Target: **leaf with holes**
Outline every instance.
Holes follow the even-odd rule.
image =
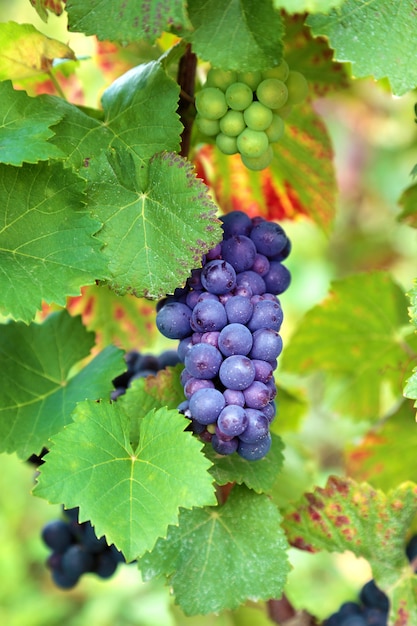
[[[14,22],[0,23],[0,39],[1,43],[0,56],[0,80],[10,79],[19,80],[35,77],[40,74],[48,73],[52,68],[53,59],[70,59],[75,60],[74,52],[66,45],[43,34],[30,24],[18,24]]]
[[[141,404],[136,405],[134,411],[126,410],[125,403],[85,402],[79,404],[73,414],[74,422],[53,438],[53,445],[40,474],[34,494],[54,503],[62,503],[68,508],[80,506],[80,521],[91,520],[98,536],[105,535],[109,544],[114,543],[129,561],[152,549],[158,537],[165,537],[168,525],[177,523],[179,507],[188,508],[216,504],[211,475],[207,471],[211,464],[201,452],[202,444],[188,432],[184,432],[184,417],[177,412],[165,409],[151,410],[143,416]],[[131,432],[139,432],[139,441],[130,441]],[[140,418],[139,431],[132,429],[132,423]]]
[[[188,0],[188,7],[189,15],[193,28],[192,34],[182,33],[185,38],[192,43],[193,48],[198,56],[216,67],[240,71],[266,69],[281,62],[283,49],[282,41],[284,33],[283,22],[279,12],[275,11],[270,0],[265,0],[261,3],[254,3],[250,0],[230,0],[226,3],[222,0],[209,0],[203,3],[198,0]],[[231,24],[233,28],[220,28],[220,24]]]
[[[186,7],[186,2],[182,0],[140,0],[132,4],[122,0],[113,0],[109,3],[105,0],[89,0],[88,5],[82,0],[67,0],[66,9],[68,13],[69,27],[70,31],[82,32],[88,35],[96,35],[101,40],[117,41],[125,44],[143,39],[152,43],[165,31],[175,28],[190,28]]]
[[[0,364],[3,374],[3,389],[0,398],[0,452],[15,452],[24,459],[48,446],[49,437],[55,434],[71,421],[70,413],[78,402],[87,398],[95,399],[109,397],[112,388],[111,379],[123,371],[125,366],[121,351],[110,346],[71,377],[71,369],[88,356],[94,344],[94,335],[83,327],[79,317],[73,318],[65,311],[52,314],[41,324],[26,325],[20,322],[0,325]]]
[[[175,153],[156,154],[149,162],[146,185],[140,185],[139,177],[140,162],[128,152],[121,151],[102,155],[96,162],[92,161],[88,170],[94,181],[90,187],[90,209],[105,224],[98,235],[105,244],[103,252],[107,259],[111,277],[108,282],[109,286],[120,294],[129,293],[150,298],[156,298],[172,292],[186,281],[192,269],[201,266],[201,256],[221,239],[220,222],[215,218],[216,207],[209,197],[201,180],[197,179],[190,163]]]
[[[182,609],[188,615],[202,614],[235,608],[249,598],[256,601],[281,596],[289,569],[286,553],[288,543],[280,526],[281,516],[267,496],[256,494],[242,486],[233,488],[227,502],[221,507],[181,511],[178,527],[170,527],[166,540],[158,540],[151,554],[145,554],[139,562],[139,567],[145,580],[164,575],[168,576],[169,582]]]
[[[322,35],[328,38],[331,46],[335,51],[335,59],[342,62],[351,62],[354,76],[359,77],[373,76],[377,79],[388,78],[394,95],[400,96],[417,86],[417,66],[415,62],[415,40],[417,36],[417,28],[415,0],[404,0],[398,3],[387,0],[370,0],[366,1],[346,0],[339,8],[333,9],[326,15],[310,15],[306,21],[315,36]],[[403,33],[407,33],[406,39]]]
[[[46,160],[56,158],[64,159],[64,153],[57,147],[48,141],[55,133],[51,129],[62,117],[61,111],[51,108],[49,101],[43,97],[31,98],[27,96],[25,92],[14,90],[10,81],[0,82],[0,162],[16,166],[20,166],[24,162],[35,163],[41,160]]]
[[[28,322],[33,319],[43,300],[65,306],[66,296],[79,294],[81,286],[94,283],[96,279],[106,277],[104,258],[100,251],[102,244],[95,236],[102,223],[91,217],[85,206],[85,182],[71,170],[56,162],[42,163],[34,165],[26,164],[18,168],[0,164],[0,186],[4,192],[0,210],[0,286],[2,295],[0,307],[0,313]]]

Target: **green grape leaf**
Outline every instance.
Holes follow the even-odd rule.
[[[184,418],[178,412],[165,409],[151,410],[144,414],[141,404],[135,405],[134,410],[127,410],[127,403],[93,402],[78,403],[73,415],[73,422],[53,438],[53,445],[42,468],[34,494],[54,503],[62,503],[68,508],[80,506],[80,521],[91,520],[98,536],[105,535],[108,543],[114,543],[129,561],[152,549],[158,537],[165,537],[168,525],[177,523],[179,507],[188,508],[214,504],[215,498],[211,475],[207,471],[211,464],[201,452],[202,444],[190,433],[184,431]],[[132,422],[140,418],[139,441],[131,443]]]
[[[339,410],[359,419],[374,419],[379,415],[382,405],[383,387],[388,383],[396,395],[402,392],[403,378],[416,349],[416,337],[411,336],[408,322],[406,297],[399,286],[385,272],[373,272],[366,274],[354,275],[333,283],[330,294],[324,302],[316,306],[305,315],[284,352],[281,363],[284,370],[306,375],[314,371],[327,372],[327,390],[331,404]]]
[[[214,451],[211,445],[207,445],[205,451],[206,456],[214,463],[210,470],[215,480],[219,485],[223,485],[234,482],[238,484],[244,484],[258,493],[266,492],[270,492],[283,463],[283,444],[281,439],[277,436],[273,434],[271,449],[265,457],[257,461],[250,462],[235,454],[224,456],[217,455]]]
[[[406,626],[417,623],[417,578],[414,573],[410,568],[406,569],[389,592],[390,606],[389,619],[388,623],[397,626]]]
[[[410,467],[413,467],[415,460],[415,439],[417,432],[416,421],[411,402],[404,402],[396,412],[383,421],[381,425],[367,433],[358,445],[347,451],[347,467],[348,475],[359,481],[365,481],[376,488],[388,490],[410,479]]]
[[[64,10],[64,6],[65,0],[29,0],[43,21],[47,23],[49,15],[48,10],[58,16],[62,14]]]
[[[334,8],[340,7],[345,0],[273,0],[274,8],[277,10],[284,10],[289,14],[306,12],[313,13],[321,12],[325,13]]]
[[[414,282],[414,286],[407,294],[410,301],[410,306],[408,307],[408,311],[411,323],[417,331],[417,278]]]
[[[0,80],[10,79],[19,80],[36,77],[40,74],[48,73],[52,68],[53,59],[70,59],[75,60],[74,52],[66,45],[56,40],[47,37],[30,24],[18,24],[14,22],[8,22],[0,24],[0,40],[2,44],[0,52]]]
[[[417,512],[417,485],[410,482],[404,483],[386,494],[373,488],[365,483],[359,484],[350,479],[331,476],[324,488],[316,488],[314,492],[306,494],[300,503],[285,515],[284,525],[289,542],[300,549],[311,551],[323,550],[341,552],[349,549],[358,557],[366,558],[372,568],[373,576],[378,586],[394,600],[390,613],[395,619],[389,623],[405,624],[414,623],[407,621],[395,621],[401,613],[400,607],[403,601],[405,611],[415,615],[416,607],[416,584],[412,569],[409,565],[405,553],[405,538],[411,523]],[[399,592],[405,588],[410,590],[402,600]]]
[[[77,296],[69,299],[67,308],[72,315],[81,315],[85,326],[89,329],[97,333],[96,345],[102,348],[108,345],[118,345],[127,350],[141,350],[147,348],[158,336],[158,331],[155,322],[155,303],[148,300],[129,295],[119,296],[104,285],[92,285],[82,288],[82,296]]]
[[[289,568],[286,554],[287,542],[280,526],[281,516],[267,496],[255,494],[243,486],[235,486],[223,506],[181,512],[178,526],[170,528],[166,540],[158,540],[152,552],[143,556],[138,563],[145,581],[157,576],[166,575],[176,597],[176,601],[187,615],[204,614],[235,608],[249,598],[256,601],[281,596]]]
[[[279,12],[275,11],[270,0],[255,4],[250,0],[230,0],[226,3],[222,0],[208,0],[203,3],[198,0],[188,0],[189,17],[194,29],[191,34],[183,33],[184,37],[192,43],[194,51],[200,58],[210,62],[212,66],[228,69],[241,71],[265,69],[280,63],[282,59],[283,46],[282,41],[284,34],[283,22]],[[223,27],[219,28],[220,23]]]
[[[328,37],[331,46],[335,51],[336,61],[351,62],[353,73],[358,78],[372,75],[376,79],[388,78],[393,94],[399,96],[416,87],[417,83],[417,67],[415,61],[415,40],[417,36],[417,24],[415,18],[415,0],[404,0],[400,3],[396,3],[391,0],[372,0],[357,2],[357,0],[346,0],[339,8],[331,10],[327,15],[310,15],[306,21],[315,36],[322,35]]]
[[[125,366],[121,351],[109,346],[75,374],[71,375],[72,368],[88,356],[94,344],[94,334],[85,330],[79,317],[71,317],[65,310],[49,315],[42,324],[32,324],[28,326],[18,321],[0,325],[0,362],[3,374],[3,389],[0,399],[0,452],[15,452],[24,459],[48,446],[49,437],[56,433],[70,421],[70,414],[77,402],[87,398],[94,399],[108,397],[112,389],[111,380],[123,371]]]
[[[149,298],[157,298],[172,292],[186,281],[192,268],[201,267],[201,256],[221,239],[220,223],[215,217],[216,207],[209,197],[201,180],[197,178],[190,163],[175,153],[163,153],[155,155],[149,162],[147,186],[141,187],[139,180],[139,163],[129,152],[120,150],[116,153],[103,154],[96,162],[90,162],[89,173],[94,170],[93,179],[102,181],[90,185],[90,208],[104,224],[99,234],[100,240],[106,244],[103,253],[107,260],[111,277],[108,282],[111,288],[120,294],[128,293]]]
[[[123,45],[143,39],[153,44],[163,31],[168,31],[172,28],[190,28],[186,7],[187,3],[183,0],[140,0],[132,4],[121,0],[113,0],[109,3],[105,0],[90,0],[88,4],[80,0],[67,0],[66,9],[68,16],[70,31],[82,32],[88,35],[97,35],[98,39],[103,40],[120,41]]]
[[[63,158],[64,154],[55,146],[47,141],[55,134],[50,127],[56,124],[62,117],[60,112],[51,108],[48,101],[42,96],[31,98],[27,96],[25,92],[14,90],[11,81],[2,81],[0,85],[0,162],[16,166],[20,166],[24,162],[36,163],[41,160],[46,160],[56,158]]]
[[[105,268],[100,250],[102,243],[93,236],[102,224],[90,216],[84,205],[85,182],[69,169],[64,169],[60,163],[24,164],[20,169],[0,164],[0,185],[6,190],[0,210],[1,223],[0,236],[0,283],[2,295],[0,311],[3,315],[10,315],[15,319],[29,322],[40,308],[42,299],[49,303],[65,305],[66,295],[79,295],[81,285],[92,283],[97,279],[105,276]]]
[[[179,364],[174,367],[170,367],[158,372],[156,376],[147,378],[146,383],[146,390],[148,394],[158,400],[162,406],[166,406],[169,408],[176,409],[179,404],[185,400],[184,392],[180,377],[181,372],[184,368],[183,364]]]
[[[404,222],[410,226],[410,227],[417,228],[417,212],[416,208],[417,204],[417,183],[414,183],[406,189],[402,194],[399,200],[399,204],[402,208],[402,212],[398,217],[398,219]]]

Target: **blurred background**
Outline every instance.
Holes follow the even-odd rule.
[[[339,193],[335,224],[329,238],[310,221],[303,219],[283,224],[293,243],[293,251],[287,263],[293,275],[292,287],[281,297],[286,319],[283,331],[284,345],[291,340],[291,335],[303,314],[326,296],[331,281],[353,273],[375,269],[387,269],[406,292],[410,289],[417,274],[415,230],[398,221],[400,195],[412,181],[410,173],[417,161],[417,129],[414,119],[415,94],[393,99],[383,83],[377,84],[371,79],[356,81],[351,89],[316,101],[315,106],[323,118],[333,142]],[[89,574],[72,591],[61,591],[55,587],[45,566],[48,549],[41,543],[40,532],[46,522],[60,516],[60,509],[32,496],[34,467],[4,453],[0,459],[0,622],[9,626],[208,626],[266,626],[270,624],[263,611],[263,605],[250,604],[237,611],[212,616],[187,618],[174,605],[168,588],[161,583],[143,584],[134,565],[122,565],[111,580],[102,581]],[[289,579],[288,596],[296,608],[304,608],[321,618],[326,617],[344,601],[355,598],[360,586],[372,577],[368,564],[350,555],[306,554],[291,549],[290,560],[294,567]],[[283,479],[288,481],[288,489],[301,490],[324,484],[327,476],[343,468],[343,459],[334,454],[334,439],[340,448],[359,439],[368,425],[343,421],[320,429],[321,416],[310,412],[297,434],[298,455],[290,453]],[[46,25],[26,0],[0,0],[0,20],[32,24],[43,33],[67,43],[81,59],[73,77],[62,87],[76,99],[77,81],[88,86],[83,104],[96,107],[107,79],[95,62],[96,44],[94,38],[67,32],[65,14],[59,18],[51,15]],[[145,351],[158,351],[171,346],[158,337],[145,347]],[[328,447],[333,453],[326,457]]]

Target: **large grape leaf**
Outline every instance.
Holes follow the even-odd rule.
[[[290,14],[307,12],[312,13],[320,12],[327,13],[330,9],[339,7],[346,0],[273,0],[274,7],[278,10],[284,10]]]
[[[18,24],[14,22],[0,23],[0,39],[1,43],[0,56],[0,80],[8,79],[19,80],[30,78],[51,71],[53,59],[75,59],[74,52],[65,44],[47,37],[30,24]]]
[[[186,7],[187,3],[183,0],[140,0],[134,3],[128,3],[123,0],[113,0],[109,2],[105,0],[91,0],[87,3],[82,0],[68,0],[66,6],[70,31],[83,32],[88,35],[96,35],[101,40],[107,39],[125,44],[143,39],[153,44],[164,30],[168,31],[172,28],[190,28]]]
[[[334,283],[326,300],[312,309],[305,315],[284,352],[281,363],[282,369],[304,375],[316,371],[326,372],[328,398],[337,409],[358,419],[375,419],[380,414],[383,386],[388,383],[396,396],[402,393],[403,381],[416,348],[416,337],[411,335],[407,314],[407,300],[400,287],[384,272],[354,275]]]
[[[266,492],[270,492],[282,466],[283,462],[283,442],[278,436],[273,435],[273,440],[271,448],[267,455],[263,458],[257,461],[249,462],[236,454],[225,456],[216,455],[211,445],[206,446],[205,454],[213,461],[213,466],[210,471],[218,484],[223,485],[234,482],[238,484],[244,484],[258,493]]]
[[[90,284],[106,275],[104,257],[99,253],[102,243],[94,236],[101,224],[97,219],[93,219],[85,207],[85,182],[69,169],[64,169],[61,163],[26,164],[18,168],[0,164],[0,185],[2,196],[0,211],[0,283],[1,293],[0,312],[4,315],[10,315],[15,319],[27,322],[33,319],[43,300],[65,306],[66,295],[79,295],[81,285]]]
[[[327,15],[310,15],[306,23],[311,27],[314,35],[328,36],[331,47],[335,50],[335,57],[339,61],[352,63],[353,74],[357,77],[373,76],[377,79],[388,78],[394,94],[400,96],[417,86],[417,67],[415,61],[415,42],[417,35],[417,22],[415,18],[415,0],[404,0],[398,3],[391,0],[347,0],[338,8],[333,10]]]
[[[309,551],[324,550],[342,552],[349,549],[357,556],[368,560],[372,568],[373,575],[377,584],[391,598],[390,623],[405,625],[417,622],[417,579],[408,564],[405,552],[405,539],[410,526],[417,513],[417,484],[408,482],[403,484],[386,494],[373,488],[365,483],[359,484],[350,479],[330,477],[324,488],[316,488],[314,492],[306,494],[301,502],[285,515],[284,526],[290,543],[296,547]]]
[[[146,412],[146,408],[136,403],[128,412],[126,402],[79,403],[73,415],[74,422],[53,438],[53,446],[43,466],[34,494],[56,503],[63,503],[67,507],[80,506],[80,520],[91,520],[98,536],[105,535],[109,544],[114,543],[130,561],[152,549],[158,537],[165,537],[168,525],[177,523],[179,507],[189,508],[215,504],[215,499],[211,475],[207,471],[211,464],[201,452],[202,444],[190,433],[184,431],[184,417],[177,412],[163,408]],[[139,430],[132,429],[132,422],[140,419]],[[139,433],[139,437],[131,440],[131,432]],[[141,398],[146,402],[146,393]]]
[[[272,5],[272,0],[265,0],[261,3],[250,0],[208,0],[204,2],[197,0],[188,0],[189,17],[193,27],[191,34],[186,32],[182,35],[192,43],[194,51],[200,58],[210,62],[213,66],[241,71],[265,69],[281,62],[283,49],[282,41],[284,33],[283,22],[279,12],[275,11]]]
[[[331,142],[325,126],[320,118],[313,110],[309,103],[296,108],[286,121],[285,134],[280,141],[272,145],[274,149],[274,158],[269,168],[260,172],[254,172],[247,169],[242,163],[239,155],[225,156],[216,148],[211,146],[204,146],[197,155],[197,163],[203,175],[214,190],[219,203],[225,212],[237,209],[244,211],[251,216],[261,215],[270,220],[294,219],[300,215],[309,216],[326,231],[329,231],[334,217],[336,198],[336,183]]]
[[[16,452],[22,458],[27,458],[33,453],[39,453],[43,446],[47,447],[49,438],[71,421],[70,414],[78,401],[108,397],[112,388],[111,380],[125,369],[121,351],[113,347],[109,347],[99,354],[82,369],[71,377],[71,370],[82,359],[86,358],[94,344],[94,334],[85,330],[79,317],[73,318],[65,311],[50,314],[42,324],[32,324],[28,326],[18,321],[0,325],[0,363],[2,371],[2,392],[0,396],[0,452]]]
[[[140,185],[140,162],[125,151],[120,150],[101,157],[88,168],[94,180],[89,189],[90,208],[104,224],[98,236],[106,244],[103,253],[107,259],[110,274],[109,285],[119,293],[130,293],[155,299],[171,292],[186,281],[192,268],[201,267],[201,255],[215,245],[221,238],[220,224],[215,217],[216,207],[210,199],[202,182],[196,176],[190,163],[175,153],[161,153],[154,156],[149,162],[146,185]]]
[[[410,468],[414,467],[415,461],[415,442],[417,434],[417,427],[411,402],[404,402],[398,410],[376,428],[366,434],[359,444],[347,451],[346,467],[348,475],[357,480],[369,482],[373,487],[386,490],[393,488],[397,485],[410,479]]]
[[[34,98],[28,97],[25,92],[14,90],[11,81],[2,81],[0,85],[0,162],[16,166],[20,166],[24,162],[36,163],[41,160],[46,160],[54,158],[64,158],[63,154],[59,148],[48,142],[55,132],[50,129],[62,118],[61,112],[51,107],[49,103],[41,96]]]
[[[67,308],[72,315],[81,315],[85,326],[89,329],[97,333],[96,345],[102,348],[111,344],[120,346],[127,350],[141,350],[151,344],[158,336],[158,331],[155,322],[156,313],[155,308],[155,303],[148,300],[129,295],[119,296],[104,285],[91,285],[82,289],[82,296],[71,297],[68,301]]]
[[[170,527],[166,540],[158,540],[152,552],[143,556],[138,563],[145,581],[157,576],[166,575],[176,597],[176,601],[187,615],[204,614],[234,608],[249,598],[258,600],[281,596],[289,568],[286,554],[287,542],[280,526],[281,516],[267,496],[255,494],[243,486],[233,488],[229,497],[222,507],[200,509],[181,512],[178,527]]]

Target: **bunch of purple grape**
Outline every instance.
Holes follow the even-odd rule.
[[[119,396],[124,394],[133,380],[155,374],[159,371],[169,366],[176,366],[180,361],[176,350],[166,350],[157,356],[152,354],[141,354],[139,351],[133,350],[126,353],[125,358],[127,368],[125,372],[113,379],[112,383],[115,388],[111,394],[111,399],[116,400]]]
[[[69,589],[75,586],[84,573],[93,573],[102,578],[110,578],[115,572],[119,563],[126,562],[123,554],[113,545],[109,546],[104,536],[98,539],[90,522],[78,523],[78,508],[63,509],[64,519],[53,520],[45,525],[42,530],[42,538],[44,542],[52,551],[47,560],[47,565],[51,571],[52,579],[57,586],[63,589]]]
[[[290,284],[290,273],[282,263],[290,253],[290,242],[281,226],[259,217],[251,219],[242,211],[234,211],[222,217],[223,241],[204,256],[201,269],[194,269],[184,288],[180,288],[159,303],[156,324],[162,335],[172,339],[179,339],[178,354],[185,367],[182,373],[182,382],[186,399],[178,408],[191,422],[190,428],[205,441],[211,441],[214,450],[221,455],[236,453],[248,460],[258,460],[266,455],[271,446],[270,423],[274,419],[276,387],[273,375],[283,345],[279,331],[284,317],[278,297]]]

